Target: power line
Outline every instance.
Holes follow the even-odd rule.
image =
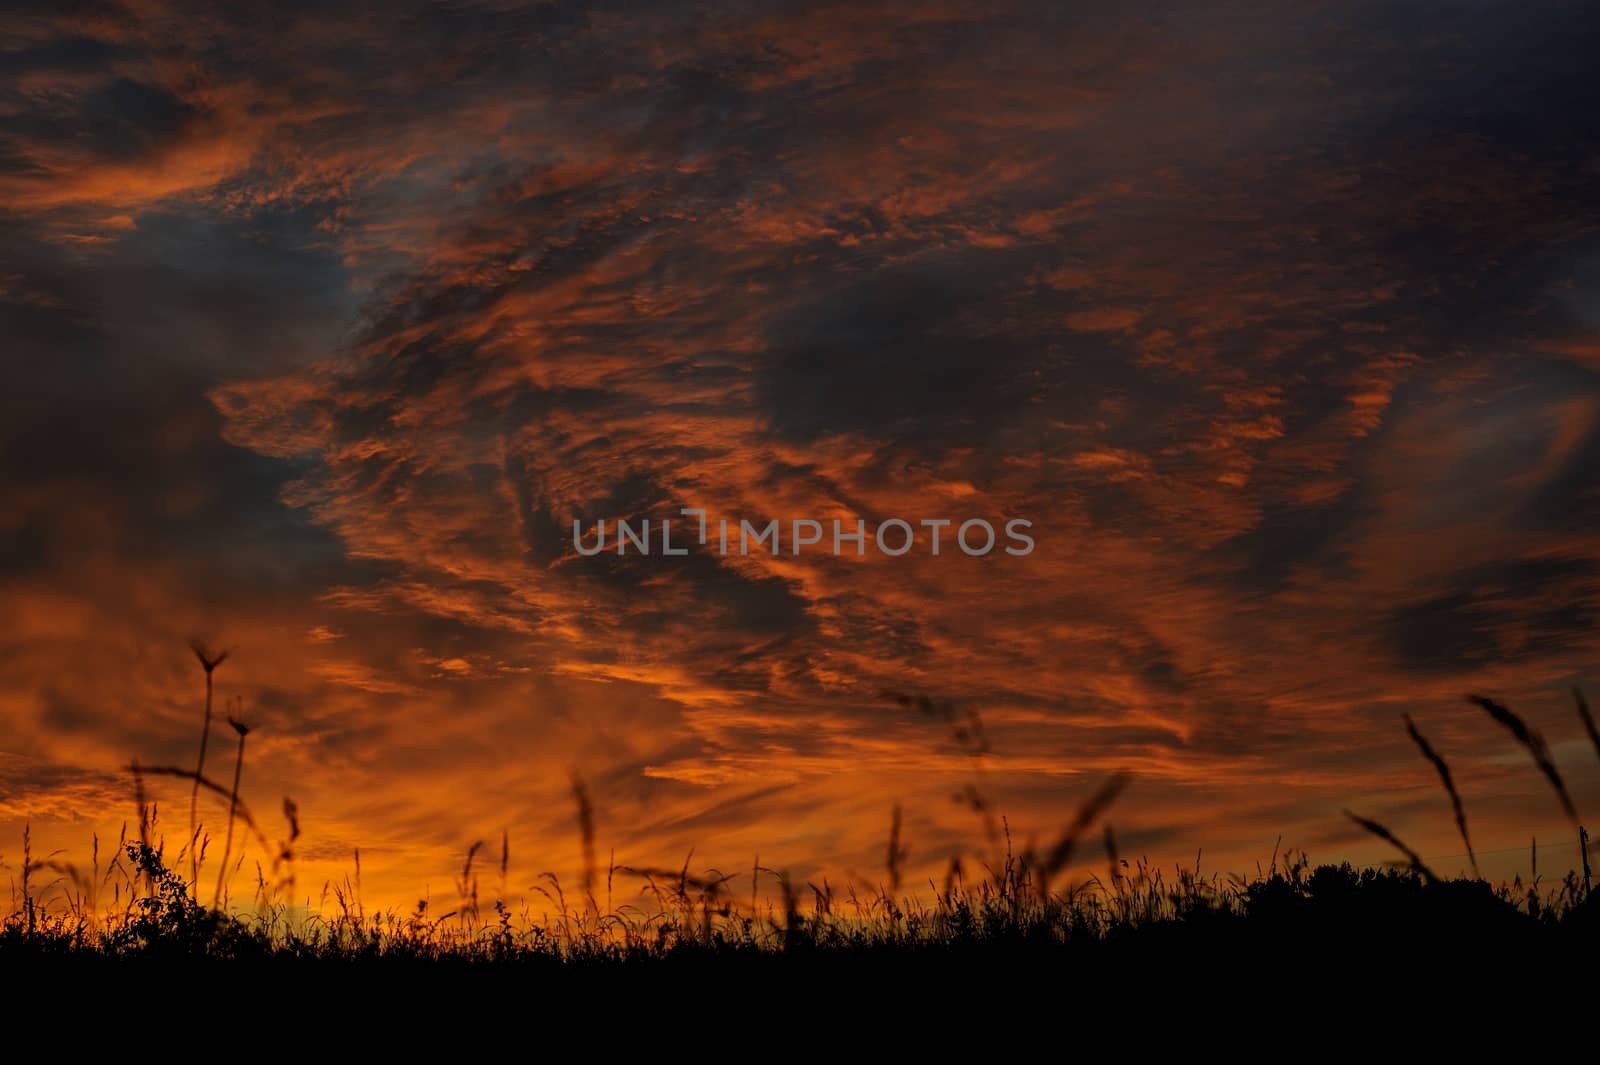
[[[1529,845],[1491,850],[1475,850],[1472,855],[1465,853],[1428,856],[1423,856],[1425,861],[1438,861],[1453,858],[1467,858],[1477,856],[1495,855],[1522,852],[1526,853],[1532,851],[1532,840]],[[1566,848],[1553,845],[1550,849],[1554,852],[1558,852]],[[1574,844],[1573,849],[1577,849]]]

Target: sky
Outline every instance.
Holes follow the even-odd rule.
[[[1593,99],[1600,16],[1585,3],[506,3],[220,5],[133,1],[7,5],[0,30],[0,861],[14,878],[25,825],[35,848],[82,856],[135,815],[128,764],[193,766],[204,690],[191,640],[231,652],[216,673],[218,707],[251,725],[241,791],[270,837],[282,836],[282,797],[299,807],[301,892],[349,872],[356,847],[373,905],[447,896],[469,845],[509,837],[511,890],[582,869],[571,774],[591,796],[601,865],[786,870],[797,879],[881,880],[896,806],[912,884],[996,854],[970,788],[1023,846],[1047,845],[1111,773],[1133,774],[1110,816],[1123,854],[1246,872],[1291,847],[1325,862],[1393,857],[1341,815],[1346,807],[1385,823],[1443,869],[1465,867],[1445,798],[1402,724],[1407,713],[1454,766],[1486,873],[1522,873],[1538,836],[1544,873],[1573,862],[1572,830],[1526,755],[1464,695],[1500,697],[1544,732],[1584,811],[1600,811],[1600,766],[1572,708],[1574,684],[1600,700],[1600,112]],[[677,518],[686,506],[735,521],[1028,520],[1030,554],[864,551],[580,555],[571,522]],[[187,833],[184,784],[152,781],[169,847]],[[981,754],[945,719],[888,696],[923,696],[983,725]],[[235,737],[215,732],[206,773],[227,780]]]

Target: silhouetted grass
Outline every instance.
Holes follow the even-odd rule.
[[[204,778],[206,758],[213,711],[214,672],[228,657],[228,651],[214,651],[198,640],[192,642],[190,646],[204,673],[205,683],[204,715],[200,738],[198,757],[191,790],[189,813],[189,851],[191,858],[190,883],[198,891],[198,833],[197,810],[200,784]]]
[[[1403,718],[1408,734],[1423,755],[1435,768],[1450,800],[1456,824],[1474,871],[1478,872],[1477,861],[1470,838],[1464,805],[1456,786],[1448,763],[1433,747],[1421,733],[1407,713]]]
[[[111,860],[102,871],[97,838],[89,874],[53,856],[35,858],[27,829],[10,912],[0,923],[0,965],[49,957],[115,963],[149,957],[295,967],[363,965],[410,972],[415,966],[574,973],[668,965],[673,972],[770,973],[780,959],[795,974],[837,961],[915,982],[976,963],[1073,959],[1108,972],[1140,964],[1171,965],[1195,951],[1264,958],[1287,942],[1300,951],[1370,952],[1443,962],[1463,956],[1576,957],[1600,944],[1583,830],[1583,869],[1546,891],[1537,878],[1493,886],[1479,878],[1443,878],[1384,824],[1346,811],[1353,823],[1400,851],[1404,866],[1376,870],[1274,858],[1253,877],[1202,875],[1201,864],[1169,871],[1122,857],[1106,815],[1134,778],[1115,773],[1087,796],[1051,845],[1013,852],[1008,824],[994,816],[981,776],[989,742],[976,715],[922,698],[895,697],[943,721],[974,767],[965,798],[979,814],[993,854],[971,877],[961,855],[952,855],[943,883],[922,894],[902,885],[909,850],[900,805],[890,811],[884,882],[794,883],[786,871],[752,863],[747,874],[695,869],[692,850],[677,869],[607,863],[605,904],[598,899],[594,799],[576,771],[570,779],[582,863],[581,893],[570,899],[559,878],[546,872],[534,888],[545,908],[509,897],[510,832],[502,832],[493,916],[480,914],[478,867],[483,841],[468,846],[456,883],[455,909],[369,912],[361,900],[360,851],[354,854],[354,877],[325,886],[318,906],[297,905],[293,864],[300,828],[298,807],[284,799],[285,839],[274,845],[240,794],[247,726],[230,715],[238,740],[232,788],[176,767],[131,767],[139,820],[137,840],[124,831]],[[227,823],[212,907],[199,905],[194,883],[173,870],[185,858],[196,873],[203,867],[205,827],[196,819],[178,856],[165,854],[158,809],[145,794],[144,779],[173,776],[225,802]],[[1577,810],[1544,739],[1502,703],[1472,697],[1529,752],[1575,823]],[[250,906],[228,905],[236,824],[245,828],[271,867],[258,870]],[[1462,795],[1444,755],[1405,717],[1405,728],[1442,783],[1476,871]],[[1068,881],[1080,843],[1099,827],[1108,874]],[[634,881],[647,904],[613,904],[613,880]],[[1579,713],[1591,735],[1593,726],[1580,694]]]
[[[1550,784],[1569,820],[1576,825],[1580,819],[1564,780],[1542,735],[1506,706],[1492,699],[1472,694],[1467,700],[1484,709],[1492,719],[1507,729],[1521,746],[1528,751],[1540,771]]]

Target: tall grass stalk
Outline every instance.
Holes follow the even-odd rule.
[[[1456,824],[1475,875],[1479,875],[1479,868],[1471,841],[1463,802],[1454,782],[1448,763],[1432,746],[1417,728],[1410,715],[1406,714],[1403,718],[1408,734],[1424,756],[1435,768],[1450,799]]]
[[[1477,695],[1468,695],[1468,700],[1486,711],[1490,717],[1509,731],[1517,741],[1530,755],[1555,792],[1565,813],[1572,824],[1577,825],[1579,818],[1575,805],[1542,735],[1508,707],[1492,699]]]
[[[1364,830],[1389,844],[1404,854],[1408,861],[1409,867],[1426,881],[1437,882],[1441,879],[1427,866],[1419,853],[1405,843],[1386,827],[1380,823],[1360,816],[1346,809],[1344,815]]]
[[[216,887],[213,900],[213,910],[221,906],[233,838],[235,818],[239,807],[239,793],[242,775],[246,738],[250,730],[248,726],[238,719],[230,715],[228,722],[238,735],[238,742],[235,769],[232,787],[229,794],[229,809],[224,848]]]
[[[198,794],[204,774],[213,710],[214,672],[228,657],[229,651],[214,652],[199,640],[189,645],[204,671],[205,683],[204,716],[189,810],[189,831],[191,868],[190,882],[196,893],[197,899],[199,861],[198,848],[195,843],[198,830],[197,817]]]

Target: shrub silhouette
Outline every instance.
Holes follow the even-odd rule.
[[[126,854],[136,873],[146,886],[148,893],[134,900],[125,923],[107,937],[107,947],[112,953],[133,952],[173,955],[196,956],[213,953],[235,924],[232,918],[196,903],[187,882],[164,865],[160,852],[143,841],[127,844]]]

